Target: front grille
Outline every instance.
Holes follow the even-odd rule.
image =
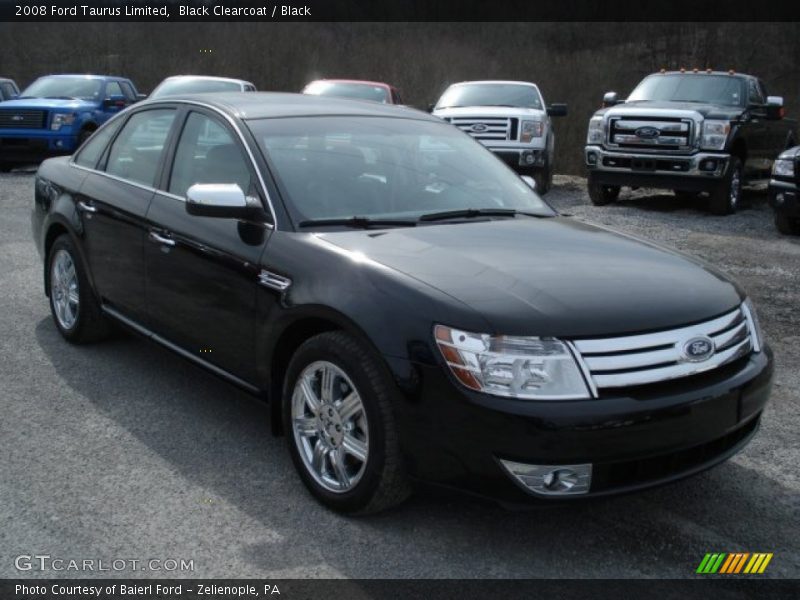
[[[686,377],[712,370],[751,353],[754,349],[749,321],[740,307],[722,316],[696,325],[653,333],[622,337],[586,340],[577,340],[573,342],[596,388],[601,389],[631,387]],[[697,338],[708,338],[713,342],[714,352],[706,359],[693,363],[685,352],[685,345]]]
[[[723,456],[742,443],[758,429],[760,418],[756,416],[743,426],[713,441],[676,452],[635,460],[594,464],[591,491],[593,493],[639,485],[661,480],[697,469]]]
[[[40,110],[28,110],[0,109],[0,128],[17,129],[42,129],[47,127],[47,112]]]
[[[687,152],[692,149],[693,131],[693,122],[688,119],[662,119],[638,117],[619,117],[610,119],[608,134],[608,140],[609,145],[620,148],[626,148],[647,151],[660,151]]]
[[[518,134],[518,119],[514,118],[482,117],[453,117],[446,119],[452,124],[473,137],[479,140],[496,141],[516,141]]]
[[[620,168],[629,169],[637,171],[650,171],[689,172],[692,162],[688,159],[667,159],[651,157],[643,158],[639,157],[619,156],[605,156],[602,162],[603,166],[614,168]]]

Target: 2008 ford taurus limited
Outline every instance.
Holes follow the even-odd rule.
[[[476,141],[440,119],[409,109],[314,96],[248,93],[178,97],[138,104],[107,123],[72,157],[50,159],[41,165],[36,180],[33,233],[44,262],[44,283],[57,329],[71,343],[98,341],[116,321],[271,402],[273,429],[283,434],[304,485],[324,504],[347,513],[371,513],[403,501],[415,480],[439,484],[515,504],[593,497],[647,487],[696,473],[729,458],[752,438],[769,394],[773,365],[753,308],[740,288],[704,264],[630,237],[557,214],[523,181]]]

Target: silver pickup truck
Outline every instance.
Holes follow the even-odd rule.
[[[431,109],[432,114],[445,120],[469,134],[505,161],[509,166],[522,175],[531,175],[535,179],[537,192],[545,194],[552,185],[555,137],[550,117],[567,115],[566,104],[554,104],[547,106],[537,85],[533,83],[516,81],[469,81],[450,85]]]

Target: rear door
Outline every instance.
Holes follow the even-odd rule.
[[[91,139],[76,158],[76,166],[89,171],[78,196],[78,209],[82,216],[84,243],[96,290],[105,304],[125,316],[139,322],[145,321],[144,263],[143,248],[147,230],[145,217],[155,190],[154,185],[161,172],[163,155],[177,111],[173,108],[154,108],[136,112],[124,120],[103,129]],[[104,146],[111,140],[110,145],[99,154],[100,143]]]
[[[245,222],[232,219],[195,216],[186,213],[186,192],[195,183],[236,183],[247,195],[260,196],[256,174],[241,140],[231,125],[212,111],[194,108],[187,113],[171,159],[171,168],[164,176],[147,214],[151,227],[145,247],[147,278],[147,304],[154,332],[186,352],[247,382],[256,381],[256,305],[260,259],[272,231],[271,225]]]

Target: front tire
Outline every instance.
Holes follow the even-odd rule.
[[[711,193],[709,201],[709,209],[712,214],[719,215],[727,215],[735,213],[742,198],[743,170],[742,161],[737,157],[731,157],[730,163],[727,172],[720,185]]]
[[[780,233],[787,235],[800,235],[800,219],[792,218],[781,212],[775,212],[775,226]]]
[[[621,186],[615,186],[607,185],[596,182],[590,174],[588,181],[588,192],[591,202],[596,206],[604,206],[615,202],[619,196],[621,190]]]
[[[99,304],[90,287],[87,274],[73,241],[66,233],[55,240],[48,254],[47,269],[51,314],[59,332],[68,342],[78,344],[95,342],[103,339],[109,335],[111,329],[108,321],[103,315]]]
[[[350,514],[366,514],[379,512],[399,504],[409,496],[410,489],[401,458],[392,407],[396,394],[392,380],[374,352],[353,337],[343,332],[328,332],[313,337],[302,344],[291,359],[284,382],[282,412],[289,450],[296,468],[304,484],[321,503],[339,512]]]
[[[536,183],[536,192],[540,195],[546,194],[552,187],[552,181],[553,177],[552,166],[550,162],[549,156],[546,156],[545,161],[545,165],[539,170],[535,171],[532,175]]]

